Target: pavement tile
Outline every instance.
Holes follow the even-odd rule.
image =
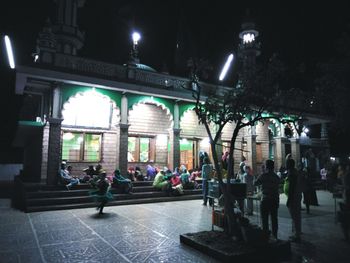
[[[98,238],[94,240],[74,242],[67,244],[52,245],[43,247],[43,254],[46,262],[55,262],[59,263],[68,262],[122,262],[129,262],[126,258],[120,255],[107,244]]]
[[[31,249],[11,250],[13,251],[0,252],[0,262],[3,263],[17,263],[21,262],[30,263],[38,263],[43,262],[40,254],[38,249],[36,248],[29,248]]]
[[[179,242],[179,234],[211,230],[211,218],[212,208],[201,206],[201,200],[182,201],[135,205],[106,207],[104,215],[99,216],[93,208],[31,213],[27,214],[10,208],[10,202],[0,199],[0,262],[42,262],[39,249],[43,252],[44,262],[216,262],[215,260]],[[340,224],[335,224],[334,201],[330,193],[318,190],[317,195],[320,206],[311,206],[311,211],[309,215],[302,211],[302,242],[298,244],[292,243],[292,258],[283,262],[350,262],[349,243],[344,242]],[[292,234],[291,220],[285,204],[286,198],[281,194],[279,213],[279,238],[285,240]],[[249,217],[252,224],[260,224],[258,206],[254,215]]]

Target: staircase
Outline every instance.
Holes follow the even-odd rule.
[[[15,191],[21,191],[22,193],[19,202],[17,196],[17,202],[14,206],[26,212],[32,212],[69,209],[81,208],[96,207],[96,204],[88,192],[92,190],[89,184],[84,184],[76,185],[68,191],[64,185],[50,186],[40,183],[23,183],[22,181],[21,186],[17,187]],[[114,198],[114,200],[108,202],[107,206],[123,205],[149,203],[171,201],[202,199],[202,190],[198,189],[184,190],[184,194],[180,196],[168,196],[167,193],[155,190],[152,185],[153,181],[138,181],[133,183],[133,188],[129,194],[120,193],[119,189],[111,188]]]

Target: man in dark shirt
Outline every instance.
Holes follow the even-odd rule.
[[[264,232],[269,236],[269,226],[268,219],[269,215],[271,216],[272,228],[272,234],[275,239],[277,239],[278,223],[278,218],[279,196],[279,189],[280,179],[274,171],[274,161],[270,160],[266,160],[266,166],[267,172],[263,174],[258,177],[254,184],[256,186],[261,186],[262,196],[261,207],[262,227]]]

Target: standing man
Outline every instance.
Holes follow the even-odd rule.
[[[294,235],[290,236],[290,240],[293,242],[301,242],[301,210],[302,190],[302,186],[301,177],[295,167],[295,161],[292,159],[288,159],[286,163],[287,172],[287,176],[289,181],[289,189],[287,201],[287,206],[289,210],[292,220],[294,231]]]
[[[256,186],[261,186],[262,196],[261,207],[262,229],[268,237],[270,232],[269,229],[269,221],[268,219],[270,214],[272,226],[272,234],[275,239],[277,239],[278,225],[278,219],[279,197],[279,189],[280,179],[274,171],[274,161],[268,159],[265,164],[267,172],[264,173],[258,177],[254,184]]]
[[[209,158],[204,156],[202,168],[202,174],[201,172],[202,178],[202,182],[203,200],[203,205],[207,206],[208,192],[208,181],[212,172],[212,166],[209,162]]]

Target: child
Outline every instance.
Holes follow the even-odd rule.
[[[93,191],[90,192],[91,196],[98,202],[100,202],[99,207],[98,205],[97,210],[99,210],[99,215],[103,214],[103,209],[105,205],[106,205],[108,201],[113,200],[113,196],[111,192],[109,191],[110,189],[110,184],[106,177],[106,173],[104,172],[102,172],[99,177],[99,178],[96,183],[95,186],[97,189]]]

